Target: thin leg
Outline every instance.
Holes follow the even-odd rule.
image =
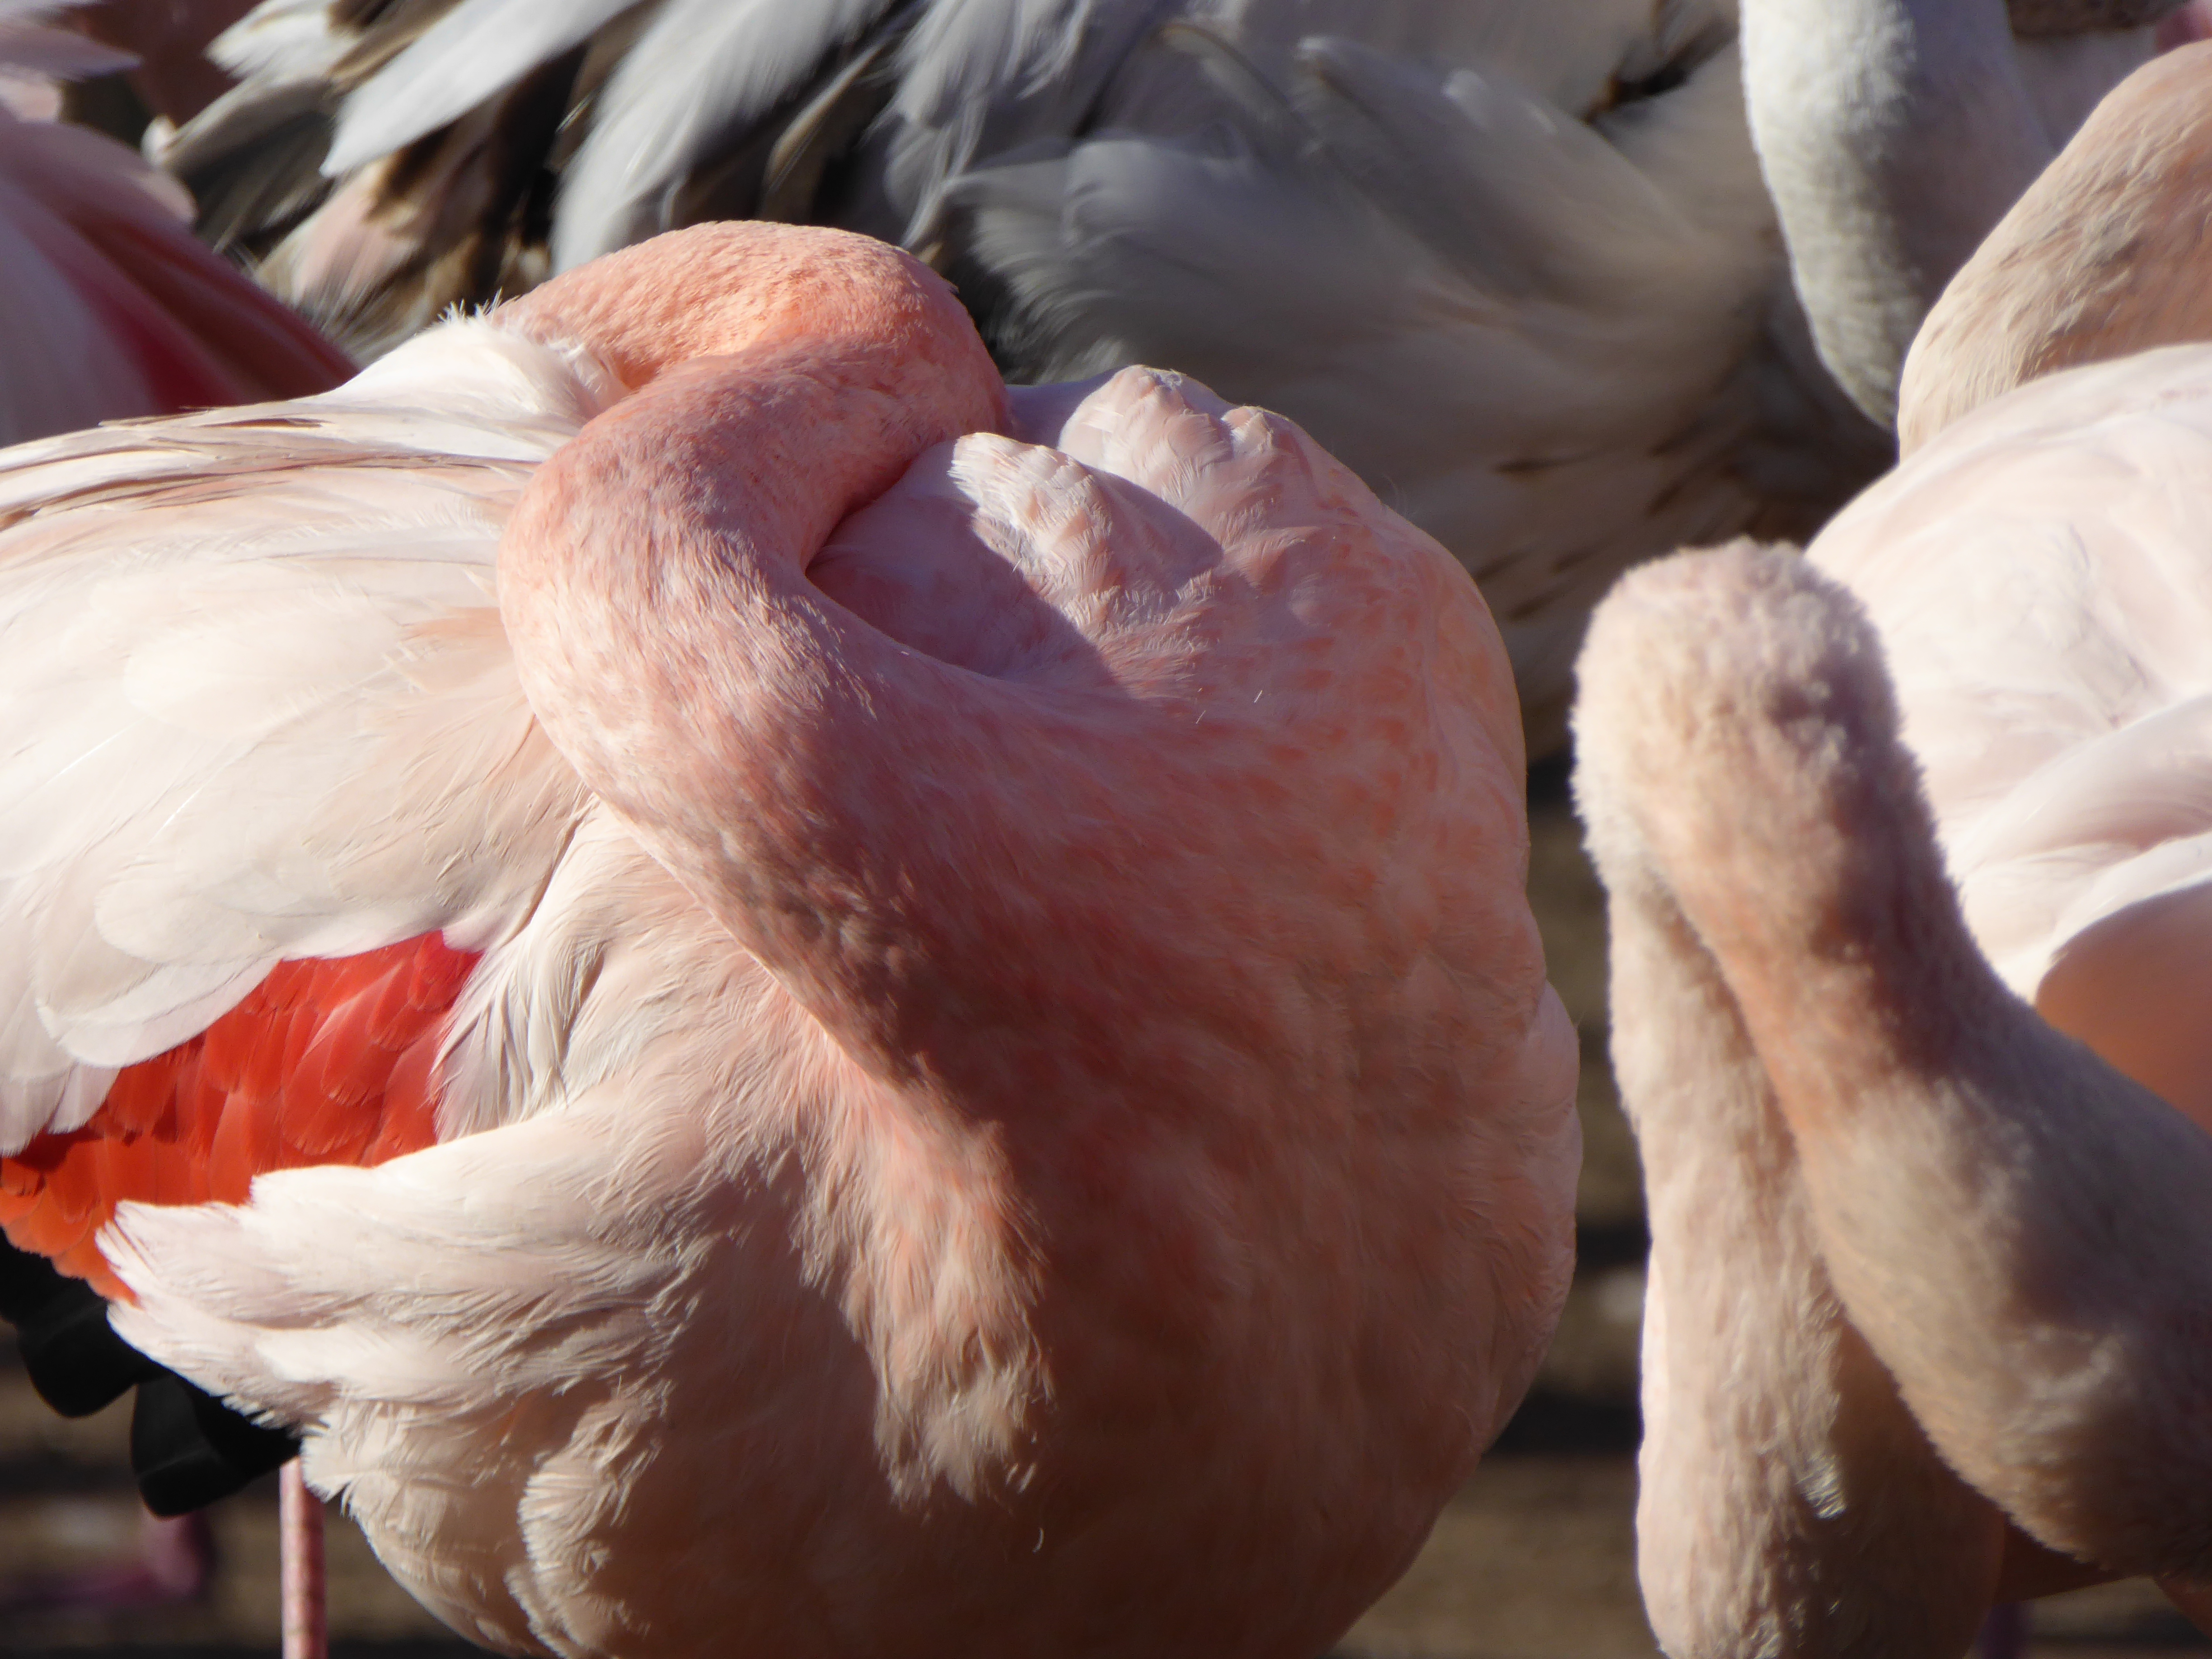
[[[2027,1603],[2002,1601],[1992,1607],[1981,1628],[1975,1648],[1976,1659],[2025,1659],[2029,1646],[2030,1617]]]
[[[282,1566],[283,1659],[328,1659],[325,1597],[323,1514],[320,1502],[305,1484],[300,1462],[296,1458],[283,1464],[280,1475],[280,1531]]]

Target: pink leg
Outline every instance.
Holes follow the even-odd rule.
[[[306,1486],[298,1458],[284,1463],[280,1473],[280,1528],[282,1572],[283,1659],[326,1659],[327,1647],[325,1596],[323,1513],[320,1502]]]
[[[2026,1659],[2029,1644],[2030,1618],[2027,1605],[2022,1601],[2000,1602],[1993,1607],[1984,1620],[1976,1643],[1975,1659]]]

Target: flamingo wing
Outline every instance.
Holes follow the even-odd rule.
[[[17,448],[0,461],[0,727],[21,734],[0,758],[0,1143],[9,1154],[91,1120],[117,1075],[201,1035],[289,961],[356,957],[435,933],[457,951],[481,951],[526,917],[586,800],[580,785],[538,733],[513,675],[492,588],[499,526],[532,468],[595,411],[599,391],[563,356],[470,322],[451,325],[325,398],[99,430]]]
[[[2203,1120],[2212,1120],[2212,1042],[2201,1013],[2212,993],[2212,952],[2202,922],[2212,903],[2212,562],[2205,559],[2203,499],[2185,483],[2212,469],[2212,349],[2180,345],[2031,383],[1960,420],[1837,520],[1810,552],[1866,602],[1882,635],[1905,714],[1904,735],[1923,766],[1947,859],[1978,940],[2008,984],[2110,1060]]]

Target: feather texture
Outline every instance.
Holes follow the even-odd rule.
[[[198,1031],[289,956],[345,956],[443,928],[462,948],[478,949],[517,925],[582,805],[581,788],[535,732],[498,629],[490,569],[501,524],[529,471],[599,406],[604,375],[481,324],[458,324],[322,398],[75,435],[15,450],[0,472],[0,512],[10,526],[0,560],[0,724],[24,735],[0,757],[0,790],[14,805],[0,829],[0,925],[15,940],[0,967],[0,1147],[13,1152],[41,1130],[77,1128],[98,1104],[104,1070],[149,1059]]]
[[[1002,399],[979,343],[926,270],[859,238],[730,226],[619,256],[659,264],[597,334],[538,301],[443,325],[325,397],[49,441],[0,464],[0,729],[27,733],[0,773],[0,943],[14,1157],[0,1171],[0,1223],[93,1237],[127,1340],[246,1410],[297,1426],[310,1479],[345,1499],[400,1581],[470,1637],[511,1652],[1062,1651],[1087,1644],[1270,1659],[1315,1651],[1395,1573],[1531,1375],[1570,1271],[1575,1046],[1525,908],[1519,728],[1504,656],[1464,574],[1287,422],[1149,370]],[[846,387],[720,349],[661,380],[637,340],[659,314],[710,330],[719,250],[795,246],[799,282],[863,260],[931,296],[1003,426],[924,447],[790,570],[793,609],[739,629],[679,599],[623,611],[675,641],[582,707],[562,704],[532,606],[549,515],[624,434],[720,375],[791,411]],[[710,817],[714,846],[755,851],[729,904],[710,907],[653,810],[669,741],[714,740],[740,719],[769,720],[726,769],[761,793]],[[657,434],[607,535],[672,594],[681,553],[644,560],[700,423]],[[690,721],[658,709],[611,768],[589,740],[688,663],[689,626],[718,642],[720,693]],[[836,629],[842,650],[810,663],[781,658],[791,618]],[[767,523],[790,467],[731,495]],[[833,732],[811,721],[857,685],[869,716]],[[895,372],[941,383],[945,365],[919,354]]]
[[[1905,714],[1904,738],[1923,764],[1948,863],[1976,938],[2008,986],[2201,1121],[2212,1121],[2212,1050],[2197,1034],[2209,970],[2197,944],[2212,869],[2212,682],[2202,642],[2212,634],[2212,581],[2193,499],[2170,481],[2199,476],[2212,461],[2212,360],[2205,347],[2176,346],[2035,381],[1953,423],[1838,519],[1811,550],[1815,560],[1859,594],[1882,635]]]
[[[1171,0],[860,0],[781,9],[675,1],[635,9],[564,51],[588,9],[550,7],[489,52],[432,64],[434,44],[503,15],[495,0],[470,0],[367,80],[334,65],[320,82],[343,132],[336,182],[255,196],[254,82],[179,143],[178,163],[228,243],[263,258],[262,276],[362,351],[380,350],[453,301],[480,301],[674,223],[756,214],[839,224],[914,246],[955,278],[1014,379],[1048,380],[1139,362],[1169,363],[1303,422],[1474,570],[1506,626],[1533,731],[1555,736],[1586,607],[1626,562],[1741,531],[1803,536],[1887,459],[1886,441],[1844,402],[1806,345],[1742,115],[1729,0],[1330,3]],[[331,12],[328,29],[368,53],[379,35]],[[261,83],[272,112],[300,96],[287,69]],[[478,102],[435,133],[420,128],[466,88]]]

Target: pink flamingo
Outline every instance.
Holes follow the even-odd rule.
[[[2205,1022],[2206,699],[2212,695],[2211,345],[2201,289],[2212,46],[2197,45],[2144,69],[2118,89],[1959,276],[1915,344],[1904,380],[1907,462],[1835,520],[1802,561],[1742,548],[1678,560],[1626,584],[1600,612],[1582,668],[1580,793],[1613,907],[1616,1058],[1647,1161],[1655,1231],[1639,1565],[1655,1626],[1671,1654],[1957,1654],[1992,1602],[2120,1573],[2153,1573],[2193,1618],[2211,1611],[2212,1530],[2198,1443],[2209,1415],[2203,1195],[2212,1188],[2212,1027]]]
[[[1398,1573],[1529,1380],[1570,1273],[1574,1048],[1525,903],[1518,714],[1500,641],[1465,574],[1288,423],[1152,371],[1008,395],[949,288],[906,255],[844,233],[736,224],[678,232],[577,270],[485,318],[445,324],[327,397],[83,434],[16,451],[0,478],[0,709],[29,738],[0,762],[0,1128],[9,1232],[113,1297],[113,1328],[147,1354],[300,1435],[307,1480],[344,1500],[398,1579],[472,1639],[517,1653],[1313,1653]]]
[[[303,320],[196,241],[191,231],[191,204],[180,188],[119,143],[58,120],[56,81],[118,67],[131,61],[76,35],[35,21],[55,6],[0,0],[0,263],[8,325],[0,331],[0,445],[120,418],[323,392],[352,372],[349,361]]]

